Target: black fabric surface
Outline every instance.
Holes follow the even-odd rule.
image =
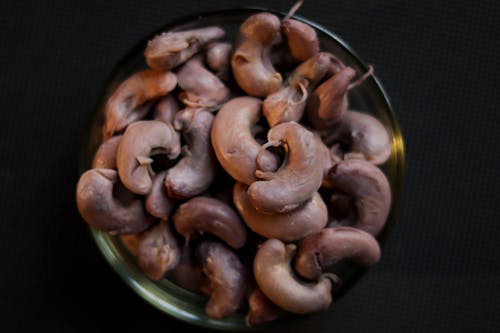
[[[352,291],[326,312],[282,324],[277,331],[286,332],[496,332],[500,331],[500,286],[498,185],[500,181],[500,156],[498,128],[498,79],[500,70],[497,20],[500,8],[496,1],[338,1],[307,1],[298,14],[323,25],[343,37],[365,61],[373,64],[391,99],[405,138],[407,163],[404,195],[397,224],[386,245],[380,263],[367,274]],[[0,315],[2,332],[23,332],[34,329],[50,332],[81,332],[184,331],[196,328],[171,318],[150,306],[125,285],[104,260],[76,210],[74,195],[77,180],[80,144],[98,95],[113,66],[137,41],[171,20],[194,12],[234,7],[239,5],[233,1],[93,1],[4,1],[0,2],[0,104],[1,108],[0,137]],[[251,1],[240,5],[268,6],[285,12],[294,1]]]

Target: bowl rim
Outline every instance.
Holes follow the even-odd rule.
[[[285,12],[257,6],[244,6],[231,8],[203,11],[192,14],[184,15],[174,20],[169,21],[133,45],[115,64],[103,84],[97,97],[97,101],[86,127],[86,131],[81,146],[81,151],[78,171],[80,175],[88,170],[89,157],[88,144],[90,140],[91,126],[96,123],[96,119],[111,83],[123,69],[133,54],[141,53],[148,41],[157,34],[183,24],[195,21],[209,16],[246,14],[251,15],[263,11],[272,13],[280,17],[286,16]],[[255,327],[237,326],[228,321],[210,319],[202,322],[198,318],[167,302],[159,300],[157,296],[137,282],[137,278],[130,278],[137,274],[133,269],[124,266],[117,258],[118,249],[109,243],[110,236],[89,226],[92,236],[102,255],[108,263],[126,284],[144,300],[155,308],[183,322],[209,328],[223,330],[248,330],[264,328],[275,323],[273,322]],[[388,95],[375,72],[371,77],[390,114],[389,118],[393,140],[393,156],[397,159],[396,178],[400,181],[396,184],[391,184],[392,197],[398,199],[392,205],[390,214],[387,219],[387,223],[382,232],[377,238],[382,249],[386,242],[386,238],[396,223],[396,219],[401,205],[405,170],[405,152],[404,141],[399,124]],[[321,25],[299,15],[293,15],[292,18],[303,22],[332,39],[350,54],[351,60],[364,70],[368,70],[368,66],[363,60],[343,38]],[[370,269],[359,269],[351,277],[343,287],[341,293],[337,294],[337,299],[343,296]]]

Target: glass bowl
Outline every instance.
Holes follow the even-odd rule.
[[[123,280],[142,298],[158,309],[180,320],[205,327],[226,330],[246,330],[244,313],[239,313],[221,320],[215,320],[207,317],[204,310],[206,298],[202,296],[183,289],[167,279],[155,282],[147,278],[138,268],[133,257],[128,251],[119,237],[114,237],[95,229],[91,228],[92,235],[104,257]],[[181,30],[212,25],[219,25],[227,31],[226,41],[234,41],[239,26],[249,15],[268,10],[261,8],[242,8],[203,13],[180,19],[165,26],[147,36],[130,50],[116,66],[110,75],[93,114],[84,143],[79,166],[81,174],[90,168],[93,156],[101,141],[101,130],[104,118],[103,113],[105,102],[119,83],[134,72],[145,67],[143,52],[148,41],[160,32],[168,30]],[[377,238],[382,247],[395,222],[396,209],[399,205],[404,173],[404,142],[396,118],[386,94],[376,75],[372,75],[361,85],[350,91],[349,99],[351,108],[367,112],[378,118],[390,132],[392,137],[392,156],[382,167],[390,183],[392,192],[392,206],[385,228]],[[293,18],[306,22],[317,30],[322,50],[331,52],[346,64],[355,69],[357,73],[365,73],[369,67],[356,54],[349,45],[336,35],[323,27],[299,16]],[[347,267],[341,277],[345,282],[340,289],[334,292],[333,299],[337,300],[345,294],[367,270],[356,267]],[[283,18],[285,13],[269,11]],[[290,315],[287,320],[301,317]]]

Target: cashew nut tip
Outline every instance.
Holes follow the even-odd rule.
[[[363,267],[369,267],[374,265],[380,259],[380,246],[374,237],[363,230],[350,227],[335,227],[331,228],[325,228],[318,233],[307,236],[300,242],[298,252],[295,261],[295,271],[302,277],[311,280],[315,280],[321,275],[324,270],[333,265],[343,261],[351,262]]]
[[[328,308],[332,301],[331,293],[332,283],[330,279],[326,276],[320,276],[317,282],[309,283],[305,283],[299,280],[292,270],[291,265],[296,247],[293,243],[286,245],[278,239],[269,239],[261,245],[256,254],[254,261],[254,273],[257,284],[264,294],[275,304],[287,311],[294,313],[303,314],[320,311]]]
[[[180,138],[178,133],[174,130],[172,126],[163,122],[155,120],[139,121],[132,124],[127,128],[122,138],[118,147],[117,158],[117,167],[120,178],[125,186],[131,191],[137,194],[144,195],[148,194],[152,187],[154,173],[151,166],[152,161],[151,157],[157,154],[164,154],[170,159],[175,159],[180,153]]]
[[[319,42],[317,34],[314,28],[302,22],[292,19],[285,19],[281,24],[281,29],[284,34],[293,57],[301,61],[304,61],[313,56],[319,52]]]
[[[225,36],[225,31],[219,27],[211,26],[206,28],[187,30],[188,31],[165,32],[154,37],[148,44],[145,50],[144,54],[147,63],[152,69],[159,70],[169,70],[185,62],[209,43],[222,38]]]
[[[145,202],[145,206],[147,211],[153,216],[162,220],[167,220],[170,216],[175,207],[175,203],[172,198],[168,197],[166,189],[164,183],[166,177],[167,171],[163,171],[158,173],[154,176],[152,185],[151,190],[146,197]]]
[[[111,169],[116,169],[117,149],[122,136],[123,135],[117,135],[103,142],[99,147],[94,156],[92,164],[92,168]]]
[[[112,235],[138,233],[148,228],[152,223],[152,219],[146,212],[140,200],[133,200],[126,205],[113,196],[113,190],[118,181],[118,176],[116,171],[111,169],[92,169],[82,174],[78,183],[76,196],[78,210],[85,221],[94,228],[107,232]]]
[[[200,196],[191,199],[179,206],[172,218],[176,229],[187,241],[203,233],[209,233],[216,236],[234,249],[239,249],[245,244],[247,236],[246,230],[243,223],[235,211],[228,205],[216,199]]]

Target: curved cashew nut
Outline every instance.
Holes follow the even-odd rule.
[[[118,176],[116,170],[106,169],[91,169],[82,174],[79,180],[76,193],[78,210],[85,221],[94,228],[107,232],[112,235],[136,233],[144,230],[150,226],[152,222],[152,218],[148,216],[140,200],[133,200],[130,204],[125,205],[113,196],[113,189],[118,181]]]
[[[143,195],[148,194],[152,186],[152,180],[154,173],[150,164],[154,161],[149,157],[158,154],[166,154],[169,159],[175,159],[180,153],[180,141],[179,134],[169,125],[157,120],[151,120],[149,121],[139,121],[132,124],[127,128],[122,138],[118,148],[117,159],[117,164],[118,172],[123,183],[129,190],[135,193]]]
[[[137,263],[143,273],[151,279],[157,281],[162,279],[167,273],[175,268],[179,264],[180,258],[180,250],[177,241],[167,225],[166,222],[162,222],[152,228],[144,232],[139,241],[137,255]]]
[[[212,318],[218,319],[229,316],[237,311],[242,305],[246,288],[245,274],[243,265],[235,254],[228,248],[222,244],[215,242],[202,242],[197,249],[197,253],[202,260],[203,264],[203,271],[209,280],[208,293],[210,294],[210,298],[205,308],[207,315]]]
[[[332,156],[336,162],[352,157],[357,158],[359,157],[377,165],[383,164],[391,156],[391,139],[387,130],[379,120],[368,114],[355,111],[347,111],[341,120],[339,125],[332,131],[327,140],[340,143],[335,144],[332,148]],[[347,150],[342,148],[347,146]]]
[[[389,183],[384,173],[377,167],[371,163],[363,160],[351,159],[353,160],[344,160],[333,166],[328,173],[326,180],[329,187],[351,196],[357,213],[357,218],[352,226],[363,230],[374,236],[378,235],[384,226],[390,210],[391,204],[391,191]]]
[[[145,207],[148,212],[153,216],[162,220],[167,220],[174,209],[175,205],[174,200],[167,196],[167,192],[164,183],[168,171],[163,171],[156,174],[153,179],[151,190],[146,197],[145,202]]]
[[[226,101],[230,95],[230,91],[218,77],[204,67],[202,55],[196,55],[184,64],[177,73],[178,85],[183,91],[180,97],[182,102],[188,106],[195,106],[209,108],[217,106]]]
[[[180,109],[179,104],[176,99],[172,94],[168,94],[168,95],[161,99],[156,105],[154,110],[153,119],[156,120],[162,121],[169,124],[173,122],[175,115]]]
[[[187,198],[195,196],[208,189],[214,180],[216,173],[216,158],[210,140],[210,133],[214,117],[210,112],[187,108],[178,113],[174,125],[177,130],[182,130],[184,138],[188,146],[186,155],[173,167],[169,169],[165,181],[165,185],[167,189],[169,196],[173,198]]]
[[[380,258],[380,246],[373,236],[362,230],[350,227],[335,227],[321,230],[319,233],[309,235],[300,242],[295,262],[295,270],[301,277],[312,280],[317,279],[322,273],[324,269],[342,261],[346,261],[353,262],[364,267],[369,267],[375,264]]]
[[[231,100],[224,105],[218,112],[214,120],[211,132],[211,141],[218,160],[226,172],[238,181],[249,184],[257,180],[255,173],[257,169],[257,156],[261,147],[255,139],[252,133],[252,128],[260,118],[262,101],[253,97],[239,97]],[[261,155],[259,167],[265,171],[277,170],[279,160],[277,156],[268,151],[264,151]]]
[[[225,242],[234,249],[239,249],[245,244],[247,235],[246,230],[243,223],[236,213],[231,207],[216,199],[205,197],[195,197],[180,205],[173,216],[173,220],[176,230],[189,241],[194,236],[205,233],[213,234]]]
[[[246,326],[250,327],[253,326],[272,321],[278,318],[280,311],[279,307],[270,301],[262,292],[259,287],[255,287],[250,294],[248,298],[249,311],[247,313],[245,320]]]
[[[320,195],[316,192],[312,197],[305,205],[285,214],[267,214],[257,211],[250,202],[247,193],[247,187],[241,183],[236,183],[234,187],[233,196],[233,200],[236,207],[246,224],[251,230],[258,234],[268,238],[276,238],[287,242],[301,239],[310,234],[318,232],[325,227],[327,220],[327,208]]]
[[[116,169],[117,149],[122,136],[123,135],[119,135],[110,138],[102,143],[99,147],[94,156],[92,164],[92,168],[112,169]]]
[[[268,131],[268,145],[275,146],[283,145],[286,151],[285,162],[276,172],[264,172],[260,170],[255,171],[257,178],[262,179],[251,184],[248,190],[249,199],[255,208],[265,213],[282,213],[291,211],[310,198],[321,186],[323,175],[322,156],[313,134],[297,123],[293,122],[288,122],[277,125]]]
[[[211,26],[206,28],[187,30],[188,31],[165,32],[156,36],[149,41],[144,53],[147,63],[152,69],[159,70],[169,70],[186,61],[199,51],[207,44],[225,36],[225,31],[219,27]]]
[[[326,81],[317,87],[313,92],[307,106],[307,117],[315,129],[324,129],[338,124],[348,108],[348,103],[347,94],[349,85],[357,73],[350,67],[345,67]]]
[[[296,247],[293,243],[286,245],[278,239],[269,239],[261,245],[256,254],[254,261],[254,273],[257,284],[265,295],[274,303],[287,311],[295,313],[304,314],[319,311],[328,308],[332,301],[331,292],[332,283],[327,275],[321,276],[316,283],[307,284],[298,280],[292,270],[291,263]]]
[[[130,124],[143,118],[149,111],[153,101],[160,97],[164,96],[174,89],[177,84],[177,80],[175,74],[168,72],[159,72],[151,70],[144,70],[134,74],[121,83],[107,101],[104,112],[105,120],[103,128],[103,137],[105,140],[112,136],[113,134],[122,130]]]
[[[249,95],[253,96],[262,97],[269,95],[278,89],[282,82],[282,75],[275,71],[270,59],[270,53],[271,47],[280,36],[280,21],[275,15],[268,13],[259,13],[249,17],[240,27],[239,35],[236,42],[233,54],[231,58],[231,65],[235,79],[240,87]]]
[[[325,75],[330,67],[330,54],[322,52],[313,56],[301,64],[291,73],[287,84],[282,87],[277,91],[267,97],[263,104],[263,113],[271,127],[283,122],[292,121],[299,122],[304,114],[306,103],[310,93],[315,86]]]
[[[225,42],[215,42],[207,45],[206,57],[206,61],[209,68],[216,73],[217,76],[224,80],[229,79],[230,75],[230,61],[231,53],[233,48],[232,44]]]
[[[301,61],[305,61],[319,52],[319,41],[315,29],[305,23],[292,19],[284,19],[281,24],[281,29],[284,34],[293,57]]]

